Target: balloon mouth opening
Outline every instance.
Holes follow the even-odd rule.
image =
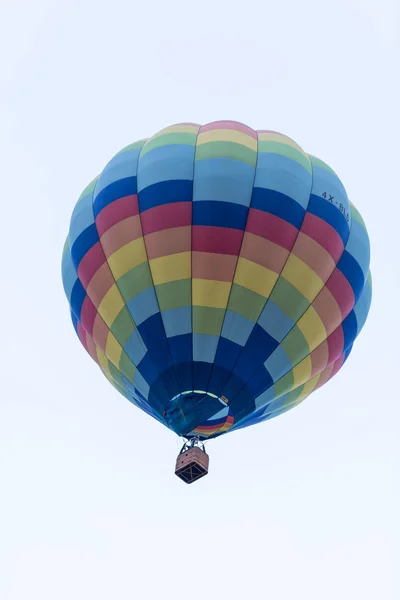
[[[165,420],[169,428],[179,435],[188,439],[194,438],[205,439],[209,438],[228,430],[232,426],[234,420],[228,402],[227,398],[218,396],[210,392],[202,390],[187,390],[173,397],[167,405],[163,414]]]

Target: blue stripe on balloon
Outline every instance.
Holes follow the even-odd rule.
[[[251,193],[253,185],[255,169],[249,164],[235,160],[219,157],[218,158],[206,159],[196,162],[196,174],[195,201],[218,201],[244,205],[249,206],[251,198]]]
[[[166,336],[170,339],[176,336],[191,333],[192,329],[192,306],[185,306],[163,311],[161,312],[163,320]]]
[[[141,193],[146,188],[161,182],[187,180],[192,182],[193,176],[194,147],[176,144],[156,148],[141,156],[139,161],[137,177],[138,177],[138,191]]]
[[[225,338],[221,337],[219,343],[214,362],[214,366],[208,389],[213,393],[219,396],[222,394],[222,389],[227,382],[231,374],[231,372],[243,349],[243,346]]]
[[[145,355],[147,350],[141,337],[137,329],[134,330],[124,346],[123,349],[127,355],[133,363],[133,364],[138,365]]]
[[[116,200],[128,196],[137,194],[137,180],[135,176],[131,176],[117,181],[109,185],[97,194],[95,193],[93,204],[93,209],[95,217],[107,206]]]
[[[78,335],[78,322],[79,322],[77,317],[72,310],[70,310],[70,314],[73,325],[74,328],[77,335]]]
[[[149,391],[149,384],[143,376],[139,370],[137,370],[135,374],[134,381],[134,383],[135,389],[139,390],[141,394],[145,397],[148,397]]]
[[[208,390],[207,386],[212,372],[213,367],[213,363],[207,362],[197,361],[193,359],[192,369],[193,379],[193,388],[196,390]]]
[[[290,158],[268,152],[259,152],[254,188],[263,188],[278,193],[295,201],[305,210],[307,207],[310,191],[312,178],[310,173],[301,165]]]
[[[264,308],[258,320],[258,324],[272,337],[278,341],[284,340],[284,338],[294,326],[294,321],[287,316],[270,298],[264,307]]]
[[[270,374],[274,382],[275,382],[283,376],[292,369],[293,364],[280,344],[268,358],[265,362],[264,365]]]
[[[273,385],[273,381],[271,376],[264,366],[260,367],[255,374],[247,384],[247,388],[251,393],[253,398],[255,398],[268,389]],[[253,405],[254,407],[254,400]]]
[[[225,317],[221,334],[221,339],[225,338],[243,347],[244,347],[249,337],[254,326],[254,322],[232,311],[226,310]]]
[[[80,319],[81,312],[83,303],[85,299],[87,294],[81,283],[79,279],[77,279],[71,293],[70,306],[77,318]]]
[[[97,229],[94,223],[91,225],[81,233],[74,243],[71,248],[71,253],[72,261],[77,271],[78,270],[80,262],[87,253],[99,240]]]
[[[327,202],[330,202],[329,198],[332,196],[332,200],[336,203],[337,201],[336,207],[342,204],[346,211],[350,211],[350,204],[344,187],[342,183],[335,173],[325,168],[319,166],[312,159],[313,183],[312,193]]]
[[[142,189],[139,196],[139,210],[141,213],[155,207],[172,203],[181,202],[192,202],[192,192],[193,182],[185,180],[180,181],[179,180],[161,182]]]
[[[368,237],[366,232],[360,223],[353,219],[351,225],[350,235],[346,245],[346,250],[356,260],[364,274],[365,278],[369,270],[370,255],[370,246]]]
[[[191,334],[185,334],[183,335],[178,335],[169,339],[169,347],[174,365],[175,370],[179,385],[181,391],[186,391],[193,388],[192,373],[192,338]]]
[[[359,333],[364,325],[368,315],[370,309],[372,294],[372,288],[367,281],[364,286],[363,290],[360,296],[353,309],[356,316],[357,322],[357,327]]]
[[[132,177],[136,175],[137,164],[140,148],[122,152],[114,157],[107,165],[101,174],[96,184],[96,195],[98,196],[100,192],[107,187],[116,182]]]
[[[258,367],[264,363],[268,356],[270,356],[278,345],[278,342],[267,333],[263,328],[256,324],[242,353],[234,369],[234,373],[244,381],[248,380]]]
[[[354,259],[352,255],[345,250],[342,255],[338,263],[337,262],[337,267],[346,278],[350,284],[353,290],[355,297],[356,301],[357,301],[362,291],[365,282],[364,275],[358,262]]]
[[[309,201],[308,212],[322,219],[332,226],[342,239],[344,245],[346,245],[349,235],[349,226],[342,212],[337,207],[326,200],[312,194]]]
[[[156,313],[141,324],[138,327],[139,332],[147,348],[151,349],[151,356],[157,369],[160,373],[167,369],[171,364],[171,358],[167,341],[164,333],[164,329],[160,313]]]
[[[343,322],[342,326],[344,337],[344,350],[351,346],[355,339],[357,335],[357,320],[353,309]]]
[[[169,339],[168,342],[174,364],[177,364],[186,362],[192,358],[192,338],[191,334],[185,334],[181,335],[178,335]]]
[[[247,219],[248,211],[248,207],[243,205],[225,202],[211,201],[193,201],[192,216],[192,226],[210,226],[230,228],[244,231]]]
[[[144,322],[155,314],[160,312],[154,288],[150,287],[145,290],[127,302],[127,307],[133,319],[137,326],[141,325]]]
[[[70,248],[83,231],[89,227],[94,223],[94,219],[92,203],[92,195],[87,195],[88,203],[84,205],[80,205],[80,210],[74,213],[71,219],[70,226],[69,236]]]
[[[71,250],[67,250],[63,257],[62,262],[62,278],[64,290],[68,300],[70,302],[72,290],[78,277],[77,276],[76,270],[72,262],[70,251]]]
[[[299,203],[288,196],[275,191],[263,188],[258,188],[254,187],[253,192],[251,207],[274,215],[283,219],[298,229],[300,228],[304,217],[305,211]]]
[[[206,362],[213,363],[219,338],[218,336],[205,334],[193,333],[193,361]]]

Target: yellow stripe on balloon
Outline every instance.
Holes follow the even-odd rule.
[[[116,284],[114,283],[108,291],[102,300],[98,308],[98,312],[106,324],[110,329],[115,319],[121,310],[125,305],[125,303],[122,297]]]
[[[111,331],[110,331],[107,337],[105,352],[106,355],[116,368],[119,368],[119,365],[122,353],[122,347],[114,336]]]
[[[292,388],[293,389],[303,384],[310,379],[311,374],[312,370],[312,363],[311,358],[312,357],[308,356],[302,360],[299,364],[295,366],[292,370],[294,380]]]
[[[310,353],[327,338],[327,333],[324,324],[316,311],[311,305],[297,323],[297,327],[301,330],[310,348]]]
[[[324,283],[315,273],[311,268],[293,254],[290,254],[287,262],[282,272],[282,276],[290,283],[311,303],[315,298],[324,285]]]
[[[260,142],[276,142],[281,144],[285,144],[292,147],[298,151],[306,157],[308,156],[304,151],[295,141],[288,137],[283,135],[276,132],[258,132],[258,138]]]
[[[235,283],[253,291],[267,298],[269,298],[271,292],[278,278],[278,274],[271,270],[258,264],[241,257],[240,257],[238,261],[237,267],[234,280]]]
[[[147,261],[146,251],[143,238],[141,237],[128,243],[108,257],[107,261],[114,277],[117,280],[132,269],[137,266]]]
[[[98,360],[99,365],[102,370],[106,376],[111,376],[110,368],[109,366],[109,362],[106,356],[103,351],[99,348],[97,346],[96,352]]]
[[[310,395],[315,388],[318,382],[320,376],[316,376],[305,383],[301,392],[297,398],[295,402],[295,404],[299,404],[309,395]]]
[[[149,140],[157,138],[166,134],[179,133],[184,133],[197,134],[200,126],[194,125],[190,125],[178,124],[163,129],[152,136]]]
[[[97,363],[98,358],[97,355],[97,348],[91,336],[86,332],[85,333],[86,346],[89,354],[93,360]]]
[[[184,252],[151,259],[149,262],[153,279],[154,285],[158,285],[173,281],[188,279],[191,277],[191,252]]]
[[[233,142],[247,147],[255,151],[257,150],[257,139],[254,138],[240,131],[223,128],[221,129],[215,129],[203,132],[198,135],[197,143],[198,147],[199,145],[211,142]]]
[[[192,302],[194,306],[203,306],[215,308],[226,308],[230,292],[231,286],[231,282],[222,282],[213,280],[199,279],[192,279]]]

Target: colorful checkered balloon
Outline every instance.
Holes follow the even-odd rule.
[[[341,182],[329,166],[305,152],[291,139],[273,131],[256,131],[238,122],[222,121],[206,125],[182,124],[169,127],[150,138],[130,145],[117,154],[94,181],[83,192],[73,212],[62,264],[64,289],[70,305],[73,323],[80,341],[114,387],[131,402],[180,435],[205,439],[270,419],[295,406],[338,372],[350,353],[354,341],[366,321],[371,299],[370,255],[368,234],[361,216],[349,200]]]

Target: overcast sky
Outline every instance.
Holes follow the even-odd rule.
[[[399,444],[399,252],[400,186],[399,182],[400,26],[397,0],[305,0],[191,1],[2,0],[0,7],[0,51],[1,255],[2,377],[0,408],[0,599],[5,600],[180,600],[187,597],[288,600],[396,600],[400,595],[395,575],[395,548],[399,540],[398,502]],[[168,430],[135,408],[112,388],[81,347],[70,321],[60,275],[61,252],[73,207],[83,188],[121,147],[177,122],[205,123],[218,119],[237,119],[257,129],[275,129],[292,137],[307,151],[327,161],[339,175],[369,228],[372,256],[373,298],[370,316],[346,364],[337,377],[295,409],[271,421],[209,442],[210,475],[189,487],[173,475],[178,439]]]

